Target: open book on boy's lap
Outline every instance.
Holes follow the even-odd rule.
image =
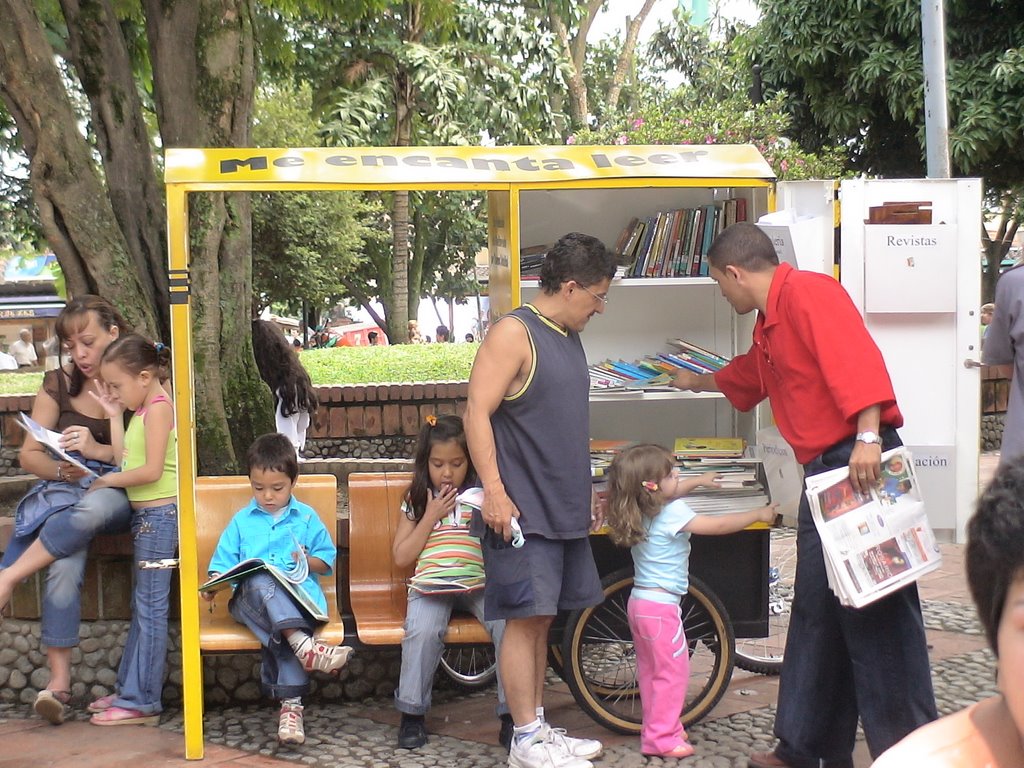
[[[260,558],[252,558],[243,561],[199,586],[199,592],[215,592],[232,586],[243,578],[259,572],[265,572],[272,576],[278,584],[290,594],[298,606],[317,622],[325,623],[329,620],[326,612],[302,589],[301,585],[290,581],[284,570]]]

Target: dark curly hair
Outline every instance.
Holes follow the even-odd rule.
[[[1001,467],[978,501],[977,509],[967,526],[968,541],[965,556],[968,585],[991,650],[998,656],[997,636],[1010,587],[1016,580],[1024,578],[1024,458],[1019,458]]]
[[[268,321],[256,319],[252,321],[252,335],[254,356],[260,376],[280,402],[282,415],[287,416],[300,412],[314,413],[317,408],[318,398],[308,373],[302,365],[296,351],[276,326]]]
[[[614,255],[610,252],[602,241],[595,237],[581,233],[573,232],[561,237],[548,252],[541,267],[539,286],[547,294],[555,294],[564,283],[573,280],[585,288],[614,276],[616,267]]]

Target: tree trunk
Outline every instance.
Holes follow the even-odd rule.
[[[140,277],[145,303],[154,308],[157,321],[156,338],[169,341],[169,302],[166,245],[164,233],[166,223],[164,191],[157,179],[152,158],[153,154],[126,44],[110,0],[61,0],[69,38],[72,59],[90,103],[93,128],[96,134],[108,194],[136,272]]]
[[[656,0],[646,0],[641,10],[635,18],[626,17],[627,29],[622,50],[618,58],[615,71],[612,78],[606,100],[606,111],[610,115],[616,112],[620,94],[627,74],[632,66],[634,52],[640,29]]]
[[[202,473],[236,472],[238,461],[256,435],[273,429],[271,396],[257,373],[251,345],[251,294],[252,278],[250,201],[247,193],[204,193],[190,196],[190,236],[197,441],[198,462]],[[197,3],[144,0],[151,60],[153,64],[156,108],[164,147],[248,146],[255,76],[252,0],[201,0]]]
[[[15,122],[29,161],[30,183],[44,233],[64,273],[68,290],[71,294],[98,293],[116,305],[135,328],[152,336],[160,330],[153,304],[143,299],[152,290],[144,286],[129,254],[129,248],[92,157],[90,147],[77,127],[78,119],[68,97],[51,46],[30,0],[0,0],[0,93]]]
[[[584,75],[587,36],[595,16],[603,4],[605,0],[586,0],[575,35],[570,39],[565,21],[554,7],[550,7],[548,16],[550,26],[562,45],[563,52],[570,65],[567,86],[569,93],[569,114],[572,129],[588,126],[589,119],[588,91]]]

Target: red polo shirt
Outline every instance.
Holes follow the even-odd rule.
[[[753,344],[748,352],[738,356],[715,375],[716,384],[737,410],[748,411],[767,397],[780,432],[791,445],[799,462],[806,463],[829,447],[856,433],[856,416],[867,407],[881,405],[881,426],[902,427],[903,421],[882,355],[867,331],[862,318],[844,288],[830,275],[798,270],[782,262],[773,276],[764,313],[759,313],[753,331]]]

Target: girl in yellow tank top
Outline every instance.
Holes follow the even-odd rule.
[[[121,471],[107,474],[94,481],[91,490],[103,487],[124,487],[133,508],[132,524],[135,569],[134,610],[125,650],[118,672],[117,693],[95,701],[89,708],[94,714],[90,721],[95,725],[158,724],[161,710],[161,693],[166,658],[168,606],[172,567],[178,542],[176,495],[176,443],[173,406],[163,383],[169,376],[170,349],[134,333],[117,339],[106,349],[101,362],[102,382],[96,382],[101,395],[95,396],[110,418],[112,443],[115,459],[120,458]],[[135,411],[126,430],[123,426],[123,411]]]

